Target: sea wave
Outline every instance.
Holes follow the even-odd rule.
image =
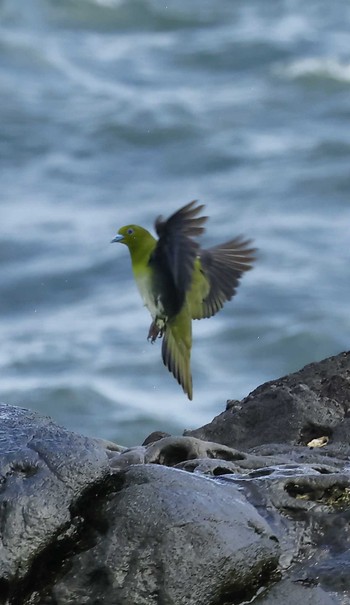
[[[350,63],[337,58],[323,57],[305,57],[276,68],[276,73],[283,75],[289,79],[323,81],[332,80],[346,83],[350,82]]]
[[[344,348],[349,330],[349,176],[348,91],[350,74],[347,14],[340,0],[295,0],[286,2],[183,0],[171,4],[157,0],[1,0],[0,5],[0,121],[1,207],[3,220],[0,240],[1,306],[0,389],[4,400],[48,413],[67,426],[128,443],[157,427],[174,431],[204,423],[221,410],[227,397],[239,398],[263,381]],[[155,217],[166,216],[195,197],[206,205],[205,211],[211,218],[201,244],[206,248],[243,232],[260,249],[254,270],[244,277],[235,298],[216,318],[194,323],[192,363],[195,399],[190,405],[161,361],[160,340],[152,347],[146,340],[150,319],[134,284],[127,248],[108,244],[121,225],[137,223],[153,231]]]

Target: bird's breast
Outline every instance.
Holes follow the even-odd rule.
[[[148,271],[141,274],[135,274],[135,278],[137,285],[145,306],[147,307],[153,319],[154,320],[158,318],[166,318],[166,314],[162,303],[160,294],[154,288],[154,281],[150,272]]]

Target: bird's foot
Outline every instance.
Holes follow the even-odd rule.
[[[148,335],[147,339],[153,344],[157,338],[157,337],[161,338],[163,335],[164,329],[159,327],[156,323],[157,322],[153,321],[150,326]]]

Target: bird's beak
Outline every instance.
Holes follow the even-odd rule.
[[[123,241],[124,237],[123,235],[117,234],[111,241],[110,243],[121,242]]]

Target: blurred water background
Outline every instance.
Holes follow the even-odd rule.
[[[178,433],[202,425],[224,409],[226,399],[243,397],[260,384],[349,347],[350,103],[350,5],[340,0],[234,0],[176,0],[1,0],[0,5],[0,265],[0,396],[3,401],[38,410],[71,429],[133,446],[155,429]],[[261,253],[255,269],[243,278],[237,297],[216,318],[194,323],[193,369],[194,399],[190,404],[160,360],[160,343],[151,346],[146,340],[150,319],[142,304],[132,278],[128,249],[110,242],[120,226],[134,221],[150,229],[157,214],[167,215],[194,198],[202,201],[211,218],[203,245],[211,245],[241,233],[253,238]]]

